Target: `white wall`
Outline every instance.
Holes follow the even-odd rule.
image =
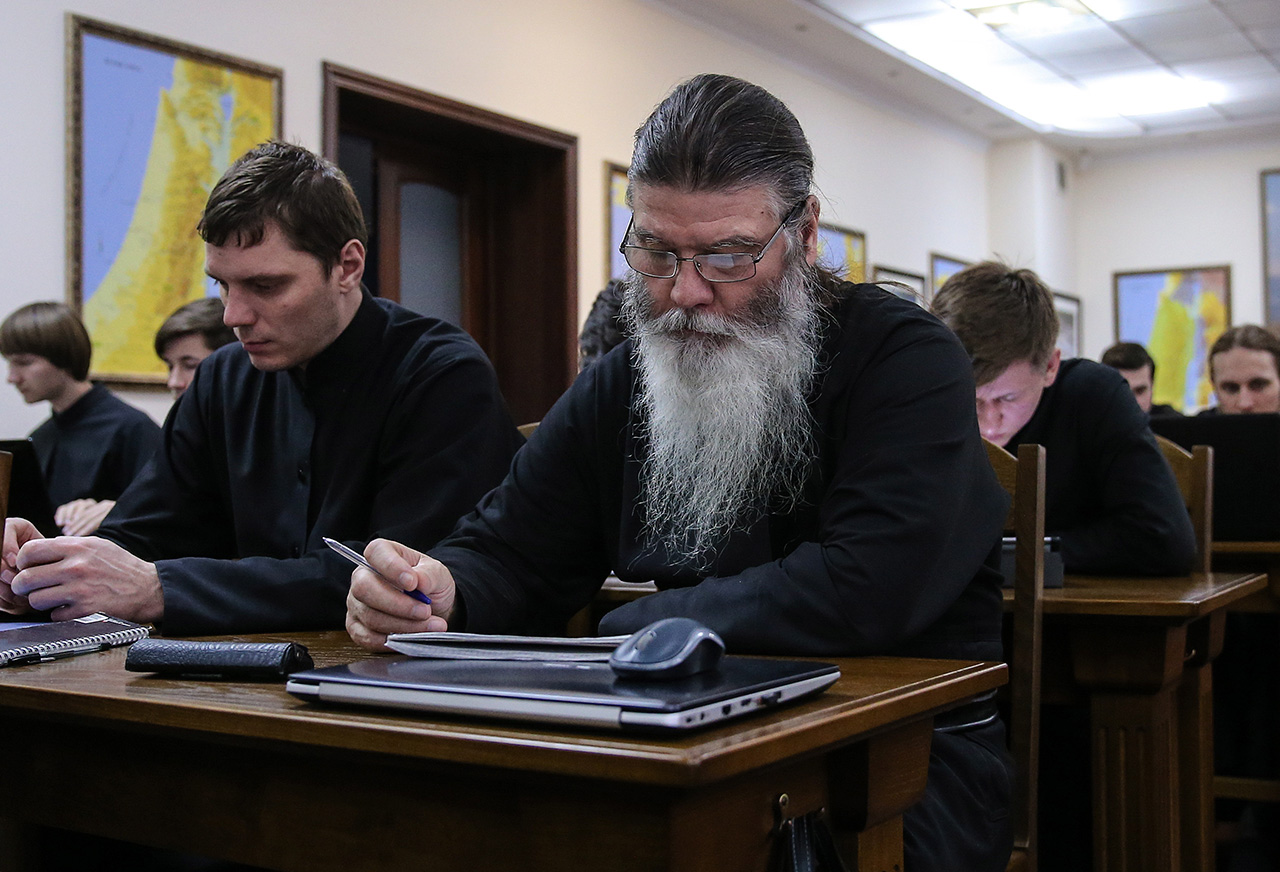
[[[146,0],[78,0],[75,13],[283,68],[285,138],[320,148],[321,62],[325,60],[573,134],[579,138],[580,317],[603,284],[604,202],[602,162],[628,163],[633,132],[674,83],[697,72],[714,71],[740,75],[769,88],[793,108],[814,144],[826,220],[867,232],[870,261],[925,273],[930,249],[974,259],[987,251],[985,145],[940,124],[934,129],[870,106],[786,63],[704,29],[641,0],[503,0],[499,2],[452,2],[448,0],[370,0],[360,5],[338,0],[225,0],[217,4]],[[64,297],[64,11],[57,0],[32,0],[7,7],[0,45],[0,107],[0,166],[5,167],[0,225],[0,260],[11,265],[9,280],[0,283],[0,314],[34,300]],[[0,436],[25,433],[44,417],[48,407],[26,408],[12,389],[0,388]],[[163,394],[129,391],[126,396],[159,417],[167,404]]]
[[[1084,297],[1085,354],[1095,357],[1115,340],[1112,292],[1112,272],[1228,264],[1231,268],[1231,323],[1262,323],[1263,308],[1260,171],[1280,167],[1280,144],[1271,139],[1165,150],[1085,162],[1076,174],[1076,270],[1079,281],[1078,293]]]
[[[989,242],[993,254],[1015,267],[1033,269],[1055,290],[1074,294],[1076,285],[1074,250],[1075,242],[1072,185],[1067,159],[1061,153],[1033,139],[996,143],[988,152]]]

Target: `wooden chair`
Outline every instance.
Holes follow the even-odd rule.
[[[1037,806],[1042,658],[1042,621],[1044,576],[1045,484],[1045,448],[1030,444],[1019,446],[1017,458],[1001,447],[986,441],[987,455],[1002,485],[1013,499],[1004,527],[1016,537],[1013,610],[1009,650],[1010,686],[1009,744],[1015,770],[1012,814],[1014,845],[1007,869],[1035,872],[1037,865]]]
[[[519,433],[527,439],[536,431],[540,422],[533,422],[524,424],[518,426]]]
[[[1163,436],[1155,435],[1156,441],[1173,472],[1184,502],[1189,512],[1196,539],[1196,555],[1192,571],[1207,573],[1211,570],[1213,518],[1213,450],[1212,446],[1196,445],[1190,452]]]
[[[13,455],[9,452],[0,451],[0,539],[3,539],[3,523],[7,517],[8,503]]]

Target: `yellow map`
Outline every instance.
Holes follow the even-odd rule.
[[[124,239],[105,277],[95,289],[86,289],[83,317],[93,341],[93,372],[121,376],[163,376],[165,369],[154,353],[151,340],[162,321],[181,304],[205,296],[204,247],[195,230],[210,189],[234,159],[274,134],[274,87],[269,79],[198,61],[175,58],[171,88],[162,89],[142,186]]]

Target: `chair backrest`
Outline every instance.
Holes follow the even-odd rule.
[[[1013,606],[1009,652],[1010,687],[1009,745],[1015,768],[1013,807],[1014,845],[1008,868],[1034,871],[1037,866],[1036,850],[1042,648],[1042,626],[1044,573],[1045,491],[1045,448],[1032,444],[1020,445],[1017,458],[1001,447],[986,441],[987,455],[998,478],[1013,500],[1004,526],[1016,539]]]
[[[518,426],[518,430],[527,440],[536,430],[540,422],[533,422],[524,424]]]
[[[1194,445],[1191,453],[1165,437],[1156,434],[1155,438],[1165,458],[1169,463],[1190,516],[1196,540],[1196,555],[1193,572],[1209,572],[1211,567],[1213,519],[1213,447],[1205,445]]]

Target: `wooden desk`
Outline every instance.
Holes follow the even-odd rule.
[[[0,747],[5,747],[2,870],[18,869],[31,860],[28,824],[46,824],[284,870],[421,869],[444,870],[765,870],[778,796],[788,795],[790,816],[826,806],[851,865],[862,870],[902,868],[901,814],[924,789],[933,715],[1005,683],[1003,664],[876,658],[840,660],[843,677],[821,697],[763,715],[676,738],[644,738],[601,732],[524,728],[491,722],[321,707],[295,700],[280,685],[157,679],[123,671],[122,649],[33,666],[0,670]],[[291,635],[309,647],[319,666],[365,657],[340,633]]]
[[[1214,568],[1253,569],[1265,572],[1268,577],[1268,590],[1247,598],[1232,606],[1231,611],[1273,614],[1280,611],[1280,541],[1213,541]],[[1232,776],[1216,775],[1214,781],[1214,796],[1248,801],[1276,803],[1280,802],[1280,779],[1238,775]],[[1260,698],[1246,699],[1238,703],[1245,706],[1254,705],[1266,700],[1266,689],[1255,689]],[[1257,668],[1264,670],[1280,670],[1280,662],[1260,663]]]
[[[1255,595],[1232,606],[1232,611],[1269,612],[1280,611],[1280,541],[1215,541],[1211,544],[1214,568],[1227,570],[1254,569],[1268,573],[1268,592]]]
[[[1062,588],[1044,590],[1046,697],[1056,693],[1052,682],[1065,678],[1050,668],[1051,661],[1065,663],[1065,677],[1088,699],[1091,727],[1095,872],[1212,870],[1214,862],[1212,798],[1212,661],[1221,651],[1226,608],[1266,588],[1266,577],[1254,571],[1169,578],[1111,578],[1068,575]]]

